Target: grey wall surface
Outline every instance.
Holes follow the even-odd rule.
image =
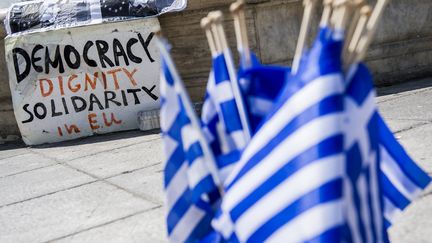
[[[377,85],[380,86],[392,84],[432,75],[432,2],[428,0],[392,0],[386,11],[374,42],[365,60],[372,70]],[[160,17],[161,25],[164,33],[173,45],[172,54],[189,91],[194,101],[201,101],[203,97],[208,74],[210,67],[210,55],[205,36],[199,24],[202,17],[212,10],[223,10],[226,18],[224,22],[230,46],[235,49],[235,36],[233,30],[233,22],[228,11],[229,5],[234,0],[189,0],[187,9],[183,12],[166,14]],[[264,64],[279,64],[290,65],[293,57],[303,10],[301,0],[249,0],[246,13],[251,47]],[[18,133],[15,123],[11,106],[7,75],[3,57],[1,58],[0,65],[0,135],[13,134]],[[317,12],[314,18],[314,34],[321,14]],[[0,49],[0,55],[4,56],[3,40]],[[369,3],[374,4],[374,0]],[[313,39],[312,35],[309,42]]]

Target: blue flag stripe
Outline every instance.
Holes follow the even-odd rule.
[[[337,135],[327,139],[323,141],[318,145],[314,145],[303,152],[291,161],[287,161],[283,167],[270,177],[252,192],[230,212],[231,216],[234,221],[235,221],[248,209],[257,201],[267,194],[274,187],[278,185],[295,173],[300,170],[305,166],[312,162],[321,158],[325,158],[343,152],[342,149],[343,141],[341,135]]]
[[[316,207],[322,204],[328,203],[334,201],[339,201],[342,195],[341,192],[342,182],[341,178],[331,181],[312,191],[304,195],[300,198],[282,210],[272,218],[265,223],[248,238],[255,242],[263,242],[276,231],[281,227],[288,223],[295,218],[311,208]],[[342,209],[340,213],[342,215]]]
[[[379,128],[380,133],[381,143],[392,157],[405,162],[401,163],[397,163],[400,167],[405,173],[405,175],[411,179],[411,181],[421,188],[425,188],[429,184],[431,180],[429,176],[410,158],[402,147],[397,141],[394,136],[381,117],[380,116],[379,122],[380,130]]]
[[[339,95],[335,95],[333,96],[327,97],[319,103],[314,105],[310,107],[305,111],[294,118],[284,128],[278,132],[278,136],[275,137],[262,147],[251,159],[248,163],[238,174],[237,178],[240,178],[250,170],[264,158],[283,140],[284,140],[298,129],[318,117],[333,113],[343,111],[342,102],[342,97]],[[228,191],[237,180],[234,180],[227,187]]]

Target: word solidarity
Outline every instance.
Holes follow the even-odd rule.
[[[70,114],[71,110],[74,113],[79,113],[85,111],[90,111],[110,109],[114,106],[119,106],[128,107],[130,98],[133,98],[132,105],[137,105],[141,104],[145,94],[149,95],[152,99],[157,100],[158,98],[152,92],[156,86],[153,86],[149,89],[144,86],[140,88],[121,90],[116,92],[112,91],[104,91],[102,96],[98,96],[94,93],[90,93],[85,99],[79,96],[73,96],[66,98],[62,96],[61,100],[50,99],[48,103],[38,102],[31,107],[30,104],[23,105],[22,109],[29,115],[28,119],[22,121],[23,124],[32,122],[36,118],[42,120],[48,117],[57,117]]]
[[[64,73],[66,66],[70,69],[75,70],[80,68],[83,62],[90,67],[100,67],[104,68],[111,67],[116,67],[124,65],[129,66],[130,62],[139,64],[143,62],[143,57],[136,54],[133,50],[135,45],[141,46],[144,50],[146,54],[146,58],[151,62],[155,62],[148,49],[149,45],[154,35],[151,32],[144,41],[142,34],[137,32],[137,38],[131,38],[127,41],[125,47],[119,40],[115,38],[110,42],[99,40],[94,41],[90,40],[86,42],[81,51],[71,45],[56,45],[54,49],[53,46],[44,46],[40,44],[35,45],[30,52],[24,49],[17,47],[12,49],[13,60],[16,79],[19,84],[22,81],[30,74],[32,69],[36,72],[48,74],[51,72],[50,68],[57,69],[58,73]],[[92,53],[96,53],[95,57],[90,56]],[[119,61],[124,60],[124,64]]]

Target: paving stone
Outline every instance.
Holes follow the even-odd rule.
[[[108,151],[101,154],[93,155],[67,162],[70,165],[97,176],[101,178],[105,178],[138,169],[151,166],[162,162],[162,146],[160,138],[152,141],[149,141],[123,148]]]
[[[131,194],[103,182],[96,182],[90,184],[42,197],[6,207],[0,208],[0,242],[5,243],[9,243],[43,242],[68,236],[86,229],[109,223],[121,218],[129,216],[155,207],[155,205],[142,199],[135,197]]]
[[[29,152],[28,148],[23,148],[19,145],[1,145],[0,143],[0,160],[3,159],[12,157],[23,154],[28,153],[30,153]]]
[[[52,165],[56,163],[56,161],[50,159],[37,154],[31,153],[27,153],[15,156],[0,160],[0,178],[6,176],[18,173]]]
[[[150,242],[154,243],[161,242],[167,242],[164,217],[164,209],[160,208],[143,213],[99,227],[95,228],[53,242],[56,243],[92,243],[97,242],[112,243],[133,243]]]
[[[162,163],[161,163],[154,166],[129,173],[110,178],[108,181],[119,186],[151,200],[151,201],[162,205],[164,200],[163,197],[163,170]]]
[[[429,173],[432,174],[432,124],[422,126],[403,132],[397,134],[396,136],[408,153],[419,165]]]
[[[432,121],[432,107],[431,103],[432,97],[432,91],[428,90],[420,90],[416,92],[411,92],[410,95],[403,96],[389,101],[379,103],[380,112],[387,118],[396,119],[412,119],[426,121]]]
[[[69,188],[93,181],[94,179],[73,169],[71,169],[62,165],[56,165],[39,169],[6,177],[0,178],[0,202],[0,206],[18,202]]]
[[[160,137],[160,135],[153,132],[132,131],[130,132],[110,134],[80,139],[78,140],[65,142],[57,144],[39,146],[31,149],[37,152],[63,162],[79,158],[104,152],[112,151],[112,150],[156,139]]]
[[[391,242],[396,243],[427,243],[431,242],[432,236],[432,209],[431,211],[432,193],[411,204],[402,214],[395,223],[389,230]]]
[[[390,119],[383,116],[383,119],[384,117],[386,123],[392,131],[393,133],[397,133],[411,129],[416,128],[420,126],[428,124],[432,124],[432,122],[415,120],[403,119]]]

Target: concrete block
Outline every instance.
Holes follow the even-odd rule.
[[[0,202],[0,206],[9,205],[7,204],[15,203],[37,197],[69,188],[93,181],[94,179],[75,170],[66,167],[62,165],[55,165],[48,167],[34,170],[23,173],[1,178],[0,179]]]
[[[416,201],[407,208],[402,214],[395,224],[390,228],[389,233],[391,242],[396,243],[424,243],[431,242],[432,236],[432,231],[429,229],[432,229],[432,212],[431,207],[432,195],[430,194],[423,197]]]
[[[108,181],[114,184],[126,189],[160,205],[162,205],[164,201],[163,192],[163,167],[162,163],[157,164],[157,165],[142,169],[132,172],[113,177],[108,179]]]
[[[0,145],[0,160],[16,156],[30,152],[28,149],[22,146],[14,144],[3,144],[5,145]]]
[[[384,116],[385,121],[393,133],[398,133],[424,125],[428,124],[430,122],[425,121],[409,120],[393,119],[389,119]],[[396,138],[397,137],[400,135],[396,134]]]
[[[426,90],[430,90],[432,89],[426,89],[425,90],[415,91],[403,96],[400,96],[396,99],[390,100],[386,102],[380,102],[379,107],[382,113],[386,118],[395,119],[405,119],[423,121],[432,121],[432,107],[430,102],[432,98],[432,92]]]
[[[417,163],[420,166],[430,174],[432,174],[432,150],[430,149],[432,144],[432,123],[427,125],[422,126],[397,134],[399,140],[406,150],[412,157]]]
[[[261,59],[263,63],[270,63],[289,62],[293,58],[296,45],[296,41],[298,36],[303,12],[303,8],[300,1],[292,2],[290,2],[257,6],[256,17],[256,22],[257,34],[259,37],[259,47],[261,55]]]
[[[115,149],[125,147],[159,138],[159,134],[149,133],[137,131],[132,131],[128,132],[116,133],[85,138],[67,142],[60,143],[53,145],[45,145],[32,148],[35,152],[41,153],[47,156],[63,162],[91,155],[94,155],[103,152],[111,151]]]
[[[21,172],[28,171],[55,164],[57,162],[55,161],[37,154],[31,153],[27,153],[25,154],[16,156],[11,158],[1,159],[0,162],[0,178]]]
[[[99,227],[88,230],[53,242],[58,243],[92,243],[96,242],[113,243],[130,243],[153,242],[151,243],[167,242],[165,224],[164,210],[161,208],[160,208],[143,213]]]
[[[155,207],[154,204],[145,201],[117,188],[102,182],[96,182],[90,184],[56,193],[10,206],[0,208],[0,242],[11,243],[19,242],[24,243],[44,242],[68,236],[88,229],[94,227],[107,224],[115,221]]]
[[[77,159],[67,162],[71,166],[75,167],[101,178],[105,178],[131,171],[154,165],[162,162],[162,143],[160,139],[155,139],[157,140],[149,141],[126,147],[112,150],[99,154]]]

